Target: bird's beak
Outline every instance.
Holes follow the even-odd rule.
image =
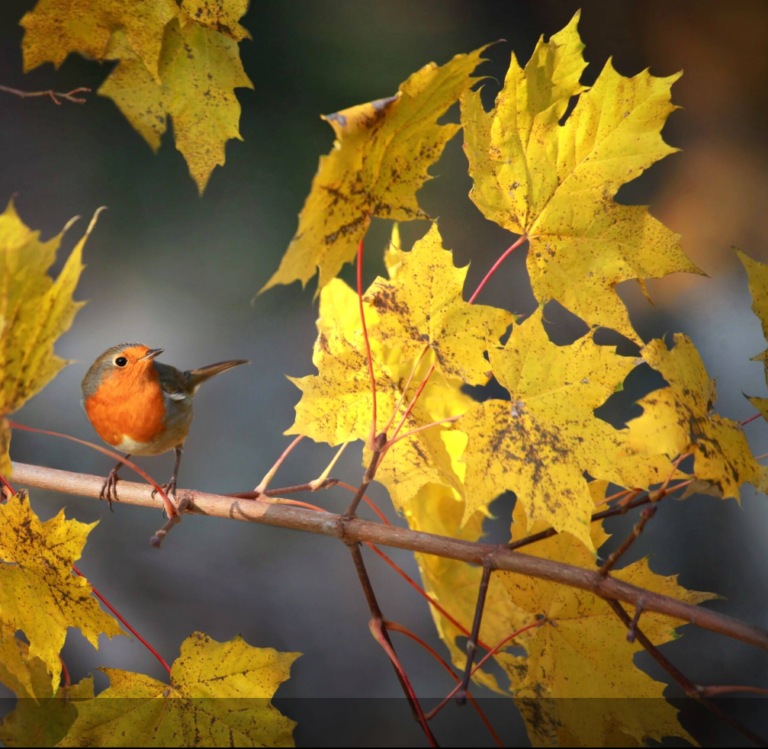
[[[164,349],[160,348],[156,349],[152,349],[147,352],[139,361],[145,361],[152,360],[164,352]]]

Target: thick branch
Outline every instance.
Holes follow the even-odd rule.
[[[641,599],[643,610],[660,613],[739,640],[768,652],[768,632],[723,614],[648,591],[615,579],[602,577],[597,570],[590,570],[509,550],[505,547],[466,541],[419,532],[360,519],[345,520],[339,515],[315,512],[286,505],[247,500],[193,491],[178,490],[179,497],[189,496],[191,502],[188,513],[221,517],[305,531],[337,538],[349,543],[364,542],[409,550],[481,565],[490,558],[496,570],[507,571],[555,582],[587,591],[604,598],[616,600],[636,606]],[[13,463],[13,480],[23,485],[94,498],[98,498],[104,478],[19,463]],[[162,500],[151,497],[151,488],[145,485],[120,480],[119,495],[122,503],[162,509]]]

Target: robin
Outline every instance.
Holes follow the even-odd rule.
[[[103,440],[118,450],[126,452],[125,460],[134,455],[157,455],[171,450],[175,450],[175,464],[171,480],[163,487],[166,494],[176,494],[176,485],[182,452],[193,418],[193,397],[202,383],[219,373],[249,362],[244,360],[231,360],[184,372],[155,360],[164,349],[151,349],[142,344],[130,343],[116,346],[105,351],[91,366],[82,382],[83,406],[92,425]],[[116,489],[121,461],[111,470],[102,487],[100,497],[110,503],[118,499]]]

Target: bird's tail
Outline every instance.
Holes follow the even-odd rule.
[[[189,386],[193,394],[201,384],[212,377],[237,366],[251,363],[247,360],[230,360],[213,364],[207,366],[192,370],[187,373],[188,377]]]

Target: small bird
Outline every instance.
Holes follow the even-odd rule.
[[[183,447],[193,419],[193,397],[202,383],[219,373],[249,362],[245,360],[231,360],[184,372],[155,360],[164,349],[151,349],[143,344],[127,343],[112,347],[99,356],[88,371],[82,383],[82,404],[91,423],[101,438],[116,449],[126,452],[125,460],[134,455],[156,455],[175,449],[175,463],[172,479],[162,487],[167,494],[176,495],[176,484]],[[111,509],[113,499],[118,500],[116,489],[121,461],[111,470],[102,487],[100,497],[108,501]]]

